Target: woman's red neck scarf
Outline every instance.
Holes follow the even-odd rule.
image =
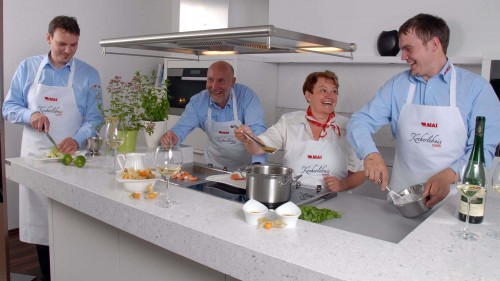
[[[329,115],[325,123],[322,123],[317,120],[314,116],[311,110],[310,106],[309,106],[306,113],[307,113],[305,117],[311,123],[317,126],[322,127],[322,131],[320,133],[320,138],[322,138],[326,136],[327,135],[327,131],[325,130],[329,127],[332,127],[333,131],[338,135],[340,136],[341,134],[340,129],[337,124],[336,126],[334,119],[333,118],[335,117],[335,113],[333,112]]]

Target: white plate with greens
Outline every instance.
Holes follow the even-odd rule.
[[[51,157],[53,155],[50,155],[50,149],[45,149],[47,150],[40,150],[40,152],[32,155],[32,157],[34,160],[41,161],[57,161],[61,158],[59,156],[55,156]],[[73,156],[73,158],[78,155],[83,155],[86,153],[83,151],[78,151],[74,153],[76,154],[71,155]]]

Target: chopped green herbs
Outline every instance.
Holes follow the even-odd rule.
[[[302,213],[299,219],[312,222],[319,223],[323,222],[323,221],[335,218],[341,218],[342,214],[339,212],[325,208],[320,209],[314,206],[308,205],[304,205],[306,206],[299,206],[299,209],[300,207]]]

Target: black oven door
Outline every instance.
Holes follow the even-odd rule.
[[[206,77],[208,69],[204,68],[186,68],[182,69],[178,68],[174,68],[170,69],[167,69],[167,78],[170,83],[169,88],[169,94],[172,98],[170,102],[171,109],[176,109],[182,112],[185,107],[189,102],[191,97],[202,91],[206,89]]]

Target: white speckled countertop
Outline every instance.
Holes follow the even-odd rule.
[[[128,199],[128,193],[119,189],[113,176],[106,173],[104,160],[90,160],[84,168],[66,167],[57,162],[35,161],[30,158],[14,158],[7,161],[6,170],[8,179],[24,184],[59,202],[124,231],[202,264],[242,280],[429,280],[500,280],[500,268],[497,264],[500,259],[500,242],[485,235],[492,228],[500,229],[500,196],[492,192],[488,194],[485,221],[479,225],[471,225],[471,229],[481,236],[480,242],[468,242],[455,239],[450,235],[451,231],[460,229],[464,225],[456,218],[458,198],[451,198],[413,231],[397,244],[325,226],[302,221],[293,229],[276,229],[266,230],[247,225],[244,221],[241,204],[211,196],[191,190],[173,186],[169,192],[170,197],[180,203],[178,207],[167,209],[158,208],[153,201]]]

